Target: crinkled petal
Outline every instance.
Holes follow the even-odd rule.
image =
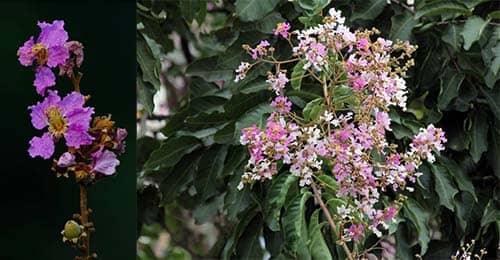
[[[18,59],[20,63],[24,66],[31,66],[36,57],[36,55],[32,53],[32,48],[34,44],[34,40],[32,35],[29,40],[24,43],[24,45],[19,48],[17,54],[19,57]]]
[[[65,64],[66,61],[69,57],[69,50],[63,46],[54,46],[48,49],[48,55],[47,66],[51,67],[52,68],[61,65]]]
[[[42,129],[46,126],[48,125],[48,118],[46,114],[45,113],[45,109],[47,108],[45,100],[44,102],[39,102],[35,105],[28,107],[29,110],[31,110],[31,121],[33,125],[36,129]]]
[[[35,105],[29,106],[28,109],[31,110],[31,121],[33,125],[36,129],[42,129],[46,126],[48,125],[48,118],[45,112],[45,111],[48,107],[52,105],[56,105],[60,102],[60,98],[57,93],[57,91],[48,90],[48,94],[47,97],[42,101],[44,102],[39,102]]]
[[[68,33],[64,29],[64,21],[56,20],[52,22],[54,23],[38,22],[38,26],[41,28],[41,32],[37,40],[38,43],[42,43],[46,48],[50,48],[54,46],[63,46],[68,39]]]
[[[61,102],[60,101],[59,106],[63,115],[66,115],[72,112],[73,110],[82,108],[85,101],[84,97],[81,93],[77,92],[72,92],[63,98]]]
[[[92,118],[91,117],[94,112],[94,108],[90,107],[86,107],[84,108],[80,108],[76,109],[69,113],[65,116],[67,120],[69,126],[76,125],[86,128],[84,129],[88,129],[89,126]]]
[[[55,85],[55,76],[51,69],[45,66],[39,66],[36,71],[34,85],[36,88],[37,93],[43,96],[45,94],[45,90],[50,87]]]
[[[39,156],[45,159],[49,159],[52,155],[54,152],[54,141],[50,133],[46,132],[40,137],[33,137],[30,142],[30,147],[28,151],[31,157],[34,158],[37,156]]]
[[[66,152],[62,154],[58,160],[57,165],[60,167],[68,167],[74,164],[75,162],[75,157],[72,153],[68,152]]]
[[[120,165],[120,161],[116,158],[116,154],[108,150],[104,150],[103,153],[100,149],[99,151],[93,154],[94,160],[94,171],[101,173],[105,175],[110,175],[114,174],[116,170],[116,166]]]
[[[94,138],[87,133],[88,127],[84,127],[80,125],[70,125],[64,135],[64,137],[66,141],[66,145],[69,147],[79,148],[82,145],[87,145],[91,143],[93,139]]]

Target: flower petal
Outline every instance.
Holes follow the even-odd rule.
[[[94,113],[94,108],[90,107],[87,107],[83,108],[79,108],[72,111],[65,116],[67,120],[69,126],[76,125],[78,125],[84,128],[84,129],[88,129],[92,118],[92,114]]]
[[[50,48],[54,46],[63,46],[68,39],[68,33],[64,29],[64,21],[56,20],[52,22],[54,23],[38,22],[38,26],[41,28],[41,32],[37,40],[38,43],[42,43],[46,48]]]
[[[55,85],[55,76],[51,69],[45,66],[39,66],[36,71],[34,85],[36,88],[37,93],[43,96],[44,95],[47,88]]]
[[[79,148],[81,144],[82,145],[86,145],[91,143],[93,139],[93,137],[89,135],[87,131],[88,127],[84,127],[80,125],[72,125],[70,126],[69,126],[65,134],[64,135],[66,141],[66,145],[69,147]]]
[[[92,155],[94,158],[94,171],[101,173],[105,175],[111,175],[115,173],[116,172],[116,168],[120,163],[120,161],[116,158],[116,154],[108,150],[104,150],[104,152],[102,152],[102,147],[101,150],[100,150],[93,154]]]
[[[48,57],[47,66],[51,67],[51,68],[64,64],[69,57],[69,50],[63,46],[54,46],[48,49]]]
[[[84,97],[81,93],[77,92],[72,92],[63,98],[59,105],[62,111],[61,111],[63,115],[66,115],[72,112],[73,110],[82,108],[85,101]]]
[[[50,133],[46,132],[40,137],[33,137],[30,142],[30,147],[28,151],[31,157],[34,158],[37,156],[39,156],[45,159],[49,159],[52,155],[54,152],[54,141]]]
[[[34,40],[32,35],[29,40],[24,43],[24,45],[19,48],[17,52],[19,62],[24,66],[28,66],[32,65],[32,64],[35,59],[36,55],[33,54],[31,49],[34,44]]]
[[[72,153],[68,152],[66,152],[62,154],[58,160],[57,165],[57,166],[62,167],[68,167],[75,163],[75,157]]]
[[[52,105],[56,105],[60,101],[60,97],[58,96],[57,91],[48,90],[48,95],[43,102],[39,102],[35,105],[29,106],[28,109],[31,110],[31,121],[33,125],[36,129],[42,129],[46,126],[48,125],[48,118],[45,112],[45,111],[48,107]]]

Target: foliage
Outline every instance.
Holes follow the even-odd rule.
[[[342,10],[351,28],[378,28],[385,38],[407,40],[419,47],[415,54],[415,67],[408,72],[407,85],[410,91],[407,111],[391,113],[394,141],[404,143],[425,124],[433,123],[445,130],[448,140],[446,149],[433,165],[422,165],[420,169],[424,174],[418,179],[415,192],[409,193],[396,223],[391,226],[384,240],[395,247],[398,258],[406,259],[416,254],[431,258],[450,257],[463,241],[475,239],[476,251],[484,247],[494,257],[500,234],[499,206],[500,152],[500,85],[496,82],[500,76],[500,29],[494,1],[418,1],[414,7],[395,0],[388,4],[385,0],[355,1],[298,0],[292,1],[237,0],[234,4],[196,1],[192,4],[169,1],[144,2],[138,5],[138,86],[139,100],[150,113],[153,109],[152,94],[160,88],[162,74],[181,74],[187,79],[187,93],[177,97],[162,132],[167,138],[164,142],[145,137],[139,139],[138,192],[141,219],[139,225],[157,222],[171,233],[175,245],[184,247],[193,257],[254,258],[267,254],[274,258],[296,256],[343,259],[342,250],[335,243],[334,232],[324,225],[325,221],[307,192],[302,192],[290,175],[279,175],[270,182],[247,187],[241,191],[236,190],[248,153],[238,144],[241,129],[263,121],[271,111],[268,103],[271,96],[265,75],[271,66],[263,64],[252,69],[243,81],[233,82],[239,62],[249,58],[240,45],[247,44],[254,47],[261,39],[280,44],[272,33],[276,23],[287,20],[295,30],[318,22],[318,13],[331,7]],[[181,241],[194,230],[173,217],[179,214],[198,223],[210,223],[216,228],[217,240],[208,247],[187,245]],[[319,96],[306,82],[292,82],[286,93],[296,106],[302,107]],[[183,54],[189,66],[173,66],[166,72],[162,71],[160,57],[177,51],[169,35],[179,35]],[[287,48],[276,46],[275,56],[288,56]],[[378,241],[374,237],[366,239],[364,247],[368,248]],[[299,76],[302,72],[289,67],[288,72]],[[339,202],[333,197],[327,203],[334,205]],[[166,97],[170,99],[175,91],[169,90]]]

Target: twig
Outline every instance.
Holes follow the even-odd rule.
[[[87,188],[84,183],[80,183],[80,211],[81,211],[80,215],[80,219],[81,223],[84,227],[85,230],[88,230],[89,223],[88,220],[88,214],[89,212],[87,206]],[[90,231],[86,231],[86,236],[83,237],[83,245],[82,249],[83,253],[83,256],[82,256],[84,260],[90,259]]]
[[[318,202],[329,224],[334,231],[336,228],[335,224],[330,213],[328,209],[324,203],[314,181],[311,185],[315,197],[317,202]],[[341,241],[340,244],[343,248],[349,260],[354,260],[354,258],[349,248],[345,243],[344,241]]]

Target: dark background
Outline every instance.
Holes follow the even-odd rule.
[[[51,161],[38,158],[32,159],[28,154],[29,140],[35,135],[40,136],[42,132],[33,128],[27,107],[41,100],[41,96],[37,95],[33,86],[34,74],[31,68],[21,66],[17,60],[16,51],[32,34],[36,38],[39,33],[37,21],[51,22],[56,19],[63,19],[70,39],[82,42],[84,46],[85,60],[80,70],[85,74],[81,83],[81,92],[93,96],[87,104],[96,108],[95,116],[111,113],[118,126],[125,127],[129,133],[127,140],[127,152],[120,156],[121,164],[118,168],[118,175],[99,182],[89,190],[88,206],[96,212],[91,218],[97,229],[91,240],[91,246],[101,259],[135,259],[136,218],[135,165],[135,1],[127,1],[54,1],[14,1],[0,2],[1,41],[0,46],[0,98],[2,148],[0,186],[0,259],[73,259],[76,251],[63,243],[60,233],[65,223],[74,213],[79,212],[79,190],[73,178],[57,178],[50,170]],[[70,79],[58,77],[56,87],[62,97],[72,89]]]

